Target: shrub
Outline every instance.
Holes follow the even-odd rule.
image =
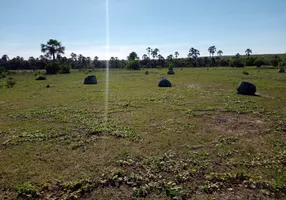
[[[281,69],[282,68],[286,67],[286,61],[280,61],[278,65]]]
[[[255,61],[255,57],[247,57],[244,61],[245,66],[255,66],[254,61]]]
[[[35,187],[29,184],[26,183],[24,184],[18,188],[18,193],[17,197],[20,199],[34,199],[38,197],[39,197],[39,192],[38,188]]]
[[[244,67],[244,65],[241,60],[242,59],[235,58],[231,60],[231,67],[235,67],[240,68]]]
[[[260,58],[256,58],[255,62],[254,60],[254,65],[258,67],[262,67],[260,66],[264,65],[264,61]]]
[[[44,76],[39,76],[34,80],[46,80],[46,77]]]
[[[61,67],[60,63],[58,62],[52,62],[48,64],[47,63],[46,70],[46,74],[56,74],[60,71]]]
[[[129,61],[126,67],[127,69],[132,70],[139,70],[140,69],[140,65],[138,60],[131,60],[133,61]]]
[[[173,71],[173,67],[174,68],[172,64],[169,64],[169,68],[168,69],[169,71]]]
[[[281,58],[279,56],[275,55],[270,59],[270,64],[275,67],[277,67],[281,61]]]
[[[60,62],[56,61],[57,62],[52,62],[47,65],[46,68],[46,74],[58,74],[56,73],[66,74],[70,73],[70,68],[71,68],[69,64],[61,64]]]
[[[0,74],[3,73],[9,72],[8,71],[6,68],[2,67],[0,67]]]
[[[69,74],[70,72],[70,67],[71,69],[70,65],[66,64],[63,64],[60,69],[60,73],[63,74]]]
[[[6,81],[6,87],[8,88],[12,88],[16,83],[16,82],[13,78],[9,77]]]

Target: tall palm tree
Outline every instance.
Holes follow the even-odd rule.
[[[215,52],[216,52],[216,48],[213,44],[213,46],[210,46],[208,49],[209,52],[212,57]]]
[[[194,58],[197,59],[197,58],[200,54],[199,50],[196,49],[192,47],[189,51],[188,57],[190,58]]]
[[[153,50],[149,47],[146,49],[149,56],[150,59],[150,55]]]
[[[218,50],[217,55],[221,57],[223,53],[223,51],[222,50]]]
[[[156,58],[159,52],[159,49],[157,48],[155,48],[151,53],[154,60]]]
[[[142,57],[142,60],[147,60],[148,58],[148,57],[145,53]]]
[[[76,61],[77,59],[77,55],[76,54],[72,52],[70,55],[73,61]]]
[[[173,55],[171,53],[168,57],[167,55],[167,60],[171,61],[172,59],[173,61]]]
[[[248,57],[250,56],[251,53],[252,55],[252,50],[248,48],[248,50],[247,48],[245,52]]]
[[[58,42],[58,41],[54,39],[50,39],[47,43],[48,44],[41,44],[41,50],[43,53],[47,53],[47,55],[49,55],[53,57],[53,61],[54,60],[56,59],[56,55],[64,54],[65,48],[65,47],[61,45],[61,42]]]
[[[176,60],[178,58],[179,54],[177,51],[174,53]]]

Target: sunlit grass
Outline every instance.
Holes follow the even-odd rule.
[[[199,199],[213,198],[220,194],[226,194],[225,198],[233,197],[230,191],[236,191],[243,197],[247,198],[247,192],[262,198],[277,198],[282,196],[286,182],[285,166],[286,146],[285,142],[286,92],[286,78],[284,74],[279,74],[276,69],[266,69],[246,68],[242,69],[222,68],[212,68],[208,69],[196,68],[179,70],[175,68],[176,76],[166,76],[167,69],[148,69],[150,75],[145,75],[145,70],[134,71],[110,70],[108,106],[108,121],[105,123],[105,70],[92,71],[97,77],[98,85],[84,85],[83,80],[88,75],[84,72],[73,71],[67,75],[46,76],[48,80],[36,81],[33,72],[20,72],[12,77],[17,81],[13,88],[0,88],[0,161],[0,199],[6,196],[13,199],[18,195],[31,190],[39,193],[36,197],[72,198],[73,195],[84,198],[114,199],[118,197],[127,198],[135,198],[146,197],[151,199],[166,198],[186,198],[195,197]],[[242,80],[249,80],[257,86],[259,96],[245,96],[236,94],[236,87]],[[156,85],[164,76],[172,82],[173,88],[160,88]],[[247,71],[250,75],[243,75],[242,71]],[[51,87],[45,88],[48,83]]]

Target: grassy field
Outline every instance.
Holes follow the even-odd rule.
[[[284,199],[286,194],[286,75],[279,74],[277,69],[247,68],[242,69],[224,68],[196,69],[175,69],[176,76],[166,76],[166,69],[156,70],[148,70],[150,75],[145,75],[143,71],[110,70],[108,121],[104,121],[105,105],[105,71],[95,71],[89,74],[96,74],[98,81],[98,85],[82,85],[87,73],[74,71],[68,75],[47,76],[47,80],[37,82],[33,72],[19,72],[12,76],[17,82],[13,88],[0,88],[0,199],[160,199]],[[236,94],[236,86],[244,79],[256,84],[259,96],[245,96]],[[156,85],[162,77],[167,77],[173,84],[173,88],[160,88]],[[249,72],[249,77],[242,74],[245,70]],[[48,83],[51,87],[45,88]]]

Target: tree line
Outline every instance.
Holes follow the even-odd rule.
[[[263,65],[271,65],[276,67],[280,64],[285,65],[286,54],[272,55],[251,55],[252,51],[249,47],[244,51],[245,55],[241,55],[238,53],[233,56],[223,56],[223,50],[217,50],[216,46],[213,45],[208,48],[209,56],[205,57],[200,57],[200,51],[192,46],[187,54],[185,58],[179,58],[179,52],[175,52],[165,57],[161,55],[159,49],[150,47],[146,48],[146,53],[140,58],[136,52],[132,52],[127,56],[127,60],[123,59],[119,59],[116,57],[111,57],[109,61],[109,68],[120,68],[137,69],[142,67],[147,68],[159,68],[168,67],[172,65],[179,68],[186,67],[206,67],[229,66],[234,67],[255,66],[260,67]],[[65,48],[61,43],[51,38],[46,44],[41,44],[41,52],[44,53],[37,58],[33,57],[29,57],[26,61],[23,57],[18,56],[10,59],[8,55],[3,55],[0,60],[0,67],[10,70],[39,69],[44,69],[56,67],[60,69],[64,67],[63,71],[68,71],[67,68],[78,69],[80,70],[85,69],[105,68],[107,62],[103,60],[99,60],[99,57],[95,56],[93,58],[79,54],[71,53],[70,58],[64,57]]]

